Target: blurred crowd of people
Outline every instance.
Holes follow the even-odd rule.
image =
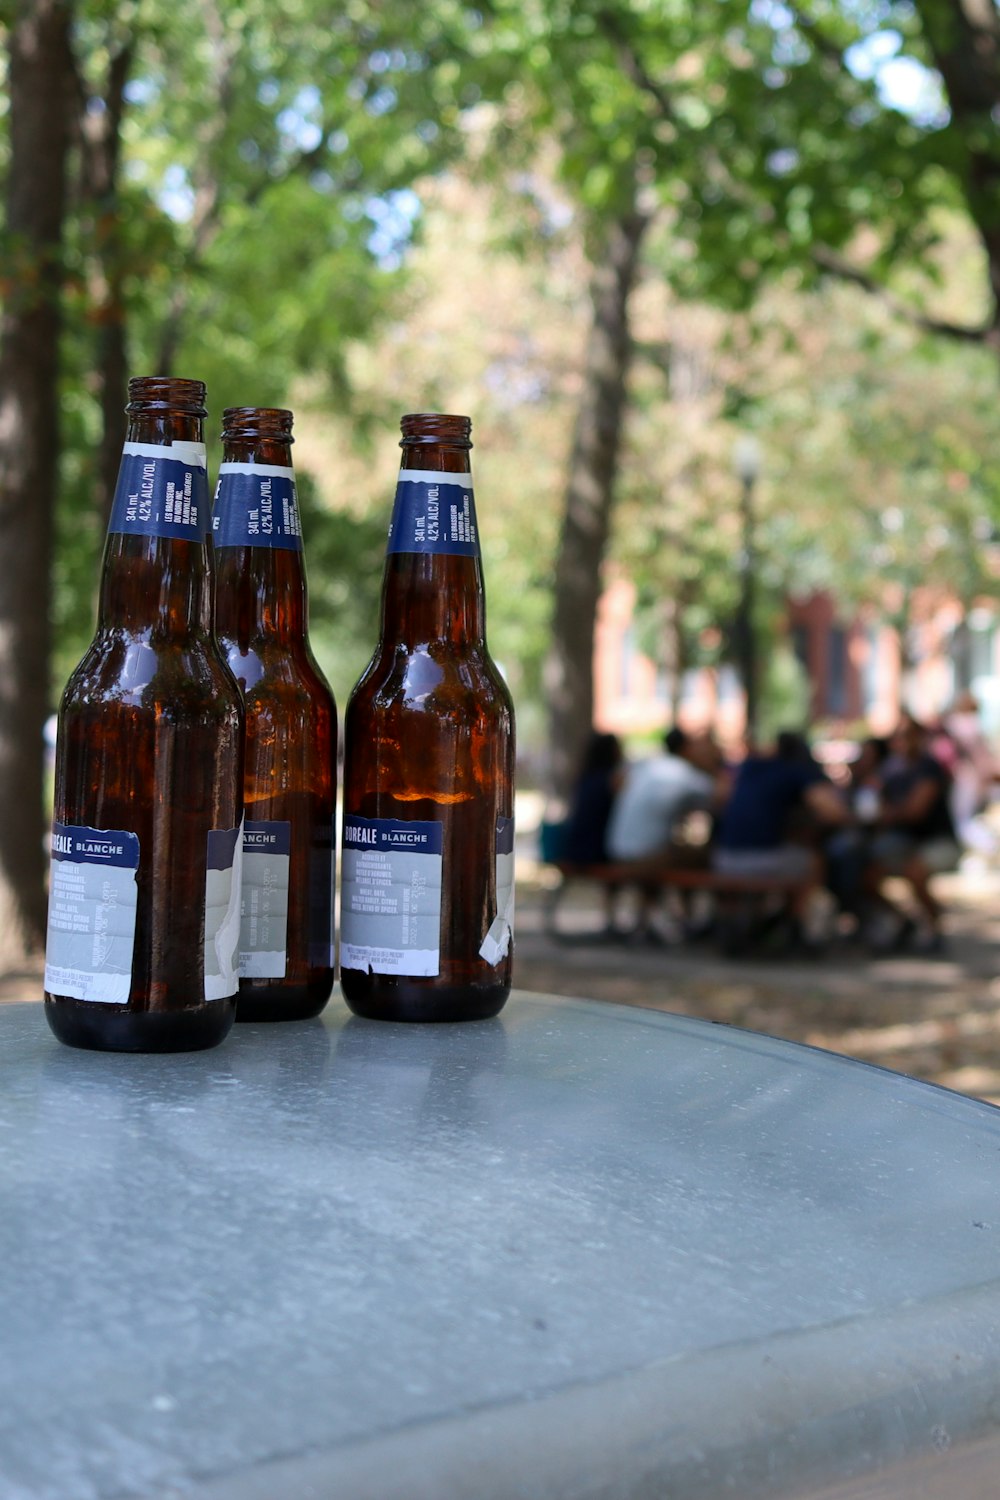
[[[965,847],[986,855],[996,851],[993,833],[982,820],[998,767],[980,726],[975,699],[966,695],[940,721],[927,725],[905,714],[890,737],[868,737],[853,747],[853,757],[840,767],[824,767],[803,735],[785,731],[766,752],[755,751],[730,764],[712,733],[670,729],[659,754],[629,763],[615,735],[595,733],[590,742],[563,837],[562,858],[575,865],[624,864],[643,901],[638,929],[653,937],[664,869],[710,868],[730,877],[771,877],[789,883],[791,914],[807,947],[816,893],[825,887],[834,900],[839,931],[860,936],[873,950],[939,951],[943,944],[941,904],[932,890],[933,876],[956,869]]]

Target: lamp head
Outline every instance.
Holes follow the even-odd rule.
[[[759,476],[761,468],[761,448],[757,439],[749,434],[744,434],[737,439],[733,449],[733,467],[738,479],[747,484],[753,483]]]

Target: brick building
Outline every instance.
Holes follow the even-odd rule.
[[[886,614],[872,610],[849,615],[839,610],[831,594],[815,593],[786,601],[785,638],[809,681],[811,721],[833,733],[865,723],[877,734],[890,730],[902,705],[924,719],[945,711],[961,691],[972,690],[980,703],[984,726],[992,737],[1000,737],[1000,612],[995,601],[983,599],[966,611],[950,596],[928,589],[916,591],[910,603],[904,641]],[[599,606],[594,657],[595,721],[598,728],[624,735],[656,732],[676,717],[683,726],[696,729],[713,725],[724,742],[738,741],[744,728],[743,694],[736,671],[729,665],[688,671],[676,685],[636,646],[632,626],[635,590],[626,578],[610,580]]]

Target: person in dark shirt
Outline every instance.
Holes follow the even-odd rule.
[[[792,842],[790,835],[794,822],[802,823],[804,813],[813,824],[836,827],[848,817],[845,803],[811,755],[803,737],[788,733],[780,735],[772,756],[748,756],[737,770],[731,795],[718,821],[714,866],[723,873],[753,875],[800,876],[806,885],[814,884],[820,872],[819,856],[804,842]]]
[[[883,768],[889,756],[888,738],[869,736],[860,743],[855,759],[850,763],[847,795],[853,814],[853,823],[832,832],[825,841],[826,882],[841,912],[853,919],[858,928],[862,925],[866,909],[865,873],[869,863],[874,821],[880,808]]]
[[[949,807],[951,778],[944,766],[930,753],[927,730],[912,717],[905,716],[892,737],[890,757],[885,766],[880,804],[866,882],[870,896],[898,921],[895,936],[875,943],[876,947],[900,946],[914,938],[922,951],[937,952],[943,945],[941,929],[942,907],[929,888],[932,876],[957,868],[961,853]],[[881,887],[888,876],[900,877],[908,883],[920,909],[925,928],[918,934],[916,924],[897,908]]]
[[[614,734],[592,731],[587,743],[566,821],[561,830],[559,845],[559,860],[582,866],[608,863],[607,832],[612,810],[625,773],[625,757],[619,740]],[[616,884],[604,887],[606,933],[616,932],[615,909],[620,887]]]
[[[712,865],[721,873],[737,877],[778,877],[795,885],[785,907],[799,941],[807,950],[822,946],[822,935],[814,929],[814,898],[823,878],[823,859],[815,844],[820,830],[841,825],[848,817],[847,805],[815,761],[805,740],[799,734],[785,733],[779,736],[774,751],[770,756],[751,755],[738,767],[729,801],[719,819]]]
[[[608,859],[606,840],[608,826],[616,794],[623,778],[624,756],[620,742],[614,734],[592,731],[584,755],[563,837],[561,857],[567,861],[582,865],[605,863]]]

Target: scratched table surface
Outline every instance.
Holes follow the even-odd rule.
[[[1000,1464],[1000,1111],[916,1081],[796,1045],[653,1011],[519,993],[495,1022],[414,1028],[357,1020],[336,998],[318,1021],[282,1026],[239,1026],[216,1051],[134,1057],[66,1050],[49,1033],[38,1004],[0,1007],[0,1497],[4,1500],[307,1500],[597,1500],[785,1496],[971,1500],[996,1491]]]

